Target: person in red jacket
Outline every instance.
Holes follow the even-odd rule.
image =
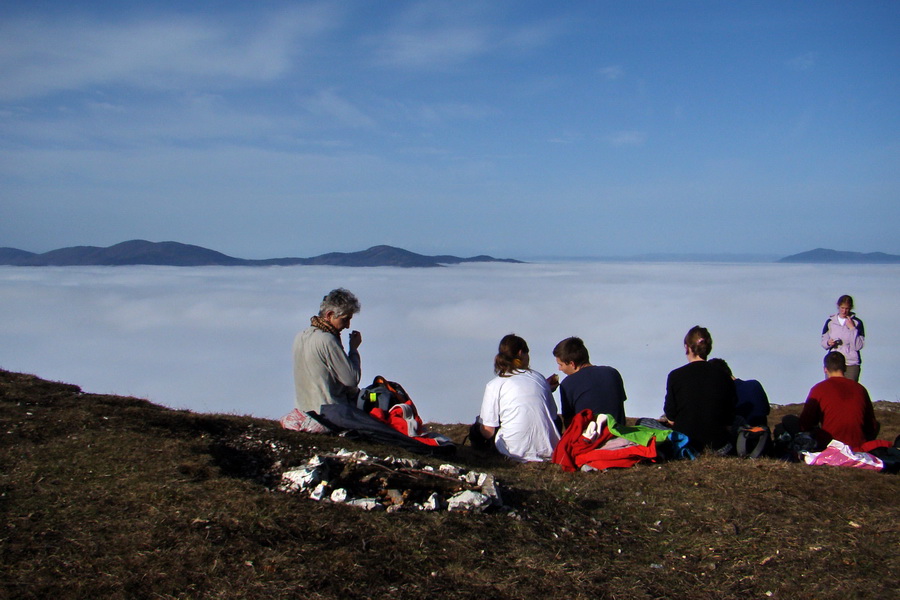
[[[813,386],[809,393],[800,417],[800,430],[810,432],[822,449],[834,438],[850,446],[857,452],[865,442],[875,439],[881,426],[875,418],[872,402],[865,387],[845,376],[846,362],[844,355],[838,352],[831,352],[825,355],[824,364],[825,380]]]

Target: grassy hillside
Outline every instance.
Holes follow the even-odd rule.
[[[32,376],[0,371],[0,509],[3,523],[0,538],[0,598],[412,598],[471,599],[834,598],[894,598],[900,590],[900,477],[867,471],[715,457],[597,473],[565,473],[553,464],[515,466],[498,459],[484,460],[463,447],[452,463],[496,474],[508,509],[480,514],[437,512],[370,512],[275,491],[281,472],[318,452],[344,446],[382,456],[405,453],[341,438],[284,431],[275,421],[170,410],[139,399],[89,394],[72,385],[48,382]],[[879,402],[877,412],[885,439],[900,434],[900,406]],[[435,426],[458,439],[464,426]]]

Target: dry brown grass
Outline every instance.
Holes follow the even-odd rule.
[[[28,375],[0,372],[0,510],[5,518],[0,541],[0,598],[496,598],[596,599],[711,598],[898,598],[900,530],[899,477],[879,473],[760,460],[713,457],[597,473],[564,473],[554,465],[517,466],[461,448],[453,463],[496,473],[513,513],[371,513],[272,491],[281,471],[308,458],[316,449],[362,448],[379,455],[403,455],[396,450],[342,439],[283,431],[276,422],[244,417],[172,411],[138,399],[84,394],[75,386],[47,382]],[[900,434],[898,405],[886,402],[877,408],[885,439]],[[458,440],[466,433],[464,425],[439,426]]]

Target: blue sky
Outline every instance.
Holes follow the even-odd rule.
[[[512,256],[623,256],[646,253],[794,253],[817,247],[900,253],[900,76],[900,2],[815,2],[465,2],[35,2],[0,3],[0,245],[41,252],[68,245],[108,245],[133,238],[198,244],[245,258],[312,255],[388,243],[419,252]]]

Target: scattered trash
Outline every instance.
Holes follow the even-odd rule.
[[[439,466],[439,472],[448,475],[455,477],[460,476],[461,469],[455,465],[449,464],[444,464]]]
[[[327,490],[327,482],[319,482],[316,486],[310,493],[310,497],[312,500],[321,501],[325,497]]]
[[[503,507],[498,484],[493,474],[467,470],[453,464],[444,464],[436,469],[409,458],[373,457],[364,452],[340,449],[330,454],[320,453],[309,459],[305,464],[283,473],[278,490],[287,493],[305,493],[313,500],[344,504],[368,510],[385,510],[395,512],[403,510],[436,511],[446,507],[450,511],[479,513],[490,509]]]
[[[314,457],[305,468],[285,472],[282,476],[282,487],[289,488],[284,491],[297,491],[306,489],[317,485],[321,479],[323,469],[321,464],[316,464],[312,462],[319,457]]]
[[[380,510],[384,510],[385,506],[376,498],[361,498],[357,499],[351,500],[346,503],[346,505],[358,507],[368,511]]]
[[[440,498],[437,493],[432,493],[426,501],[422,504],[422,510],[429,511],[435,511],[439,510],[441,505]]]
[[[466,511],[481,512],[491,505],[491,498],[483,493],[470,490],[466,490],[455,495],[448,500],[448,510],[453,511]]]

